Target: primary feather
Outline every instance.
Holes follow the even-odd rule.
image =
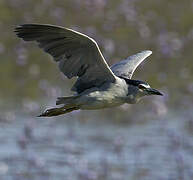
[[[18,37],[19,37],[26,41],[37,41],[40,48],[41,48],[52,56],[57,63],[58,61],[60,71],[64,73],[68,78],[79,76],[76,82],[72,88],[72,90],[76,91],[79,93],[83,92],[86,89],[93,87],[97,87],[106,82],[115,82],[115,77],[111,70],[107,64],[96,42],[91,38],[83,34],[70,29],[57,26],[40,24],[24,24],[16,27],[15,31]]]

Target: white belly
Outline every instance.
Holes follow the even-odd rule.
[[[84,102],[86,99],[86,102],[81,105],[80,104],[80,109],[100,109],[113,107],[121,105],[125,102],[120,99],[118,99],[106,97],[102,96],[104,97],[97,98],[99,97],[95,98],[97,97],[93,98],[95,97],[88,97],[85,99],[84,97]]]
[[[124,81],[122,82],[119,81],[118,83],[104,84],[104,86],[100,88],[100,90],[97,88],[95,88],[91,89],[86,92],[82,93],[82,95],[77,99],[77,103],[75,104],[79,104],[80,109],[99,109],[113,107],[121,105],[125,103],[125,98],[127,94],[127,87]]]

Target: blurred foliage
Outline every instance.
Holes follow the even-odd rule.
[[[72,82],[62,77],[56,66],[48,55],[44,54],[34,43],[25,43],[17,38],[13,32],[14,27],[19,24],[28,23],[45,23],[59,25],[71,28],[82,32],[94,38],[98,43],[108,63],[111,64],[138,52],[142,50],[149,49],[153,51],[153,55],[144,63],[140,66],[134,76],[135,79],[140,79],[145,80],[154,87],[161,90],[165,93],[169,103],[174,105],[188,107],[193,103],[192,97],[193,91],[193,82],[192,78],[193,74],[193,53],[192,49],[193,39],[193,2],[190,0],[179,1],[181,0],[170,1],[164,0],[148,0],[144,1],[140,0],[83,0],[24,0],[0,0],[0,53],[1,57],[0,66],[0,70],[1,74],[0,79],[0,97],[2,100],[9,100],[19,102],[25,98],[33,100],[54,97],[58,95],[64,95],[69,93],[70,86]]]

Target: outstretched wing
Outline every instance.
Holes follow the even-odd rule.
[[[41,48],[52,56],[57,63],[58,61],[60,71],[64,73],[68,78],[73,78],[71,77],[79,76],[76,82],[72,88],[73,91],[77,91],[79,93],[83,92],[86,89],[99,86],[105,82],[109,81],[114,83],[115,77],[105,60],[96,42],[91,38],[83,34],[70,29],[57,26],[40,24],[24,24],[15,28],[16,35],[26,41],[37,41],[40,48]]]
[[[131,79],[132,76],[135,70],[142,61],[146,58],[152,54],[152,51],[148,50],[144,50],[146,51],[143,51],[134,55],[130,56],[126,59],[119,62],[111,66],[111,69],[116,76],[123,77]]]

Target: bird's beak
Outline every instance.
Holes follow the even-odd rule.
[[[157,90],[152,88],[148,88],[150,89],[147,89],[148,94],[151,95],[158,95],[163,96],[163,94]]]

